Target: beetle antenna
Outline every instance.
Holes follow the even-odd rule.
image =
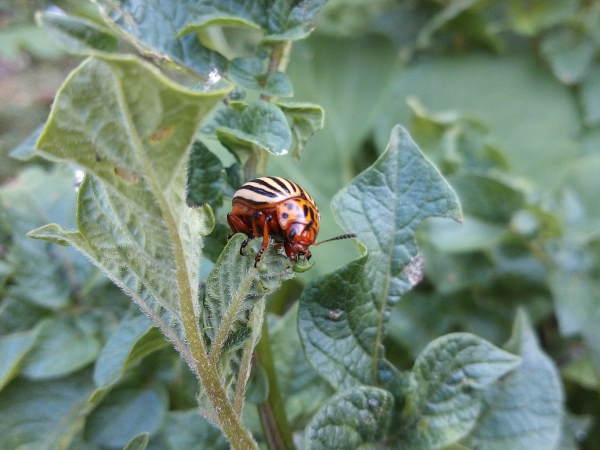
[[[337,240],[341,240],[355,238],[357,237],[357,235],[353,233],[348,233],[350,234],[345,234],[339,235],[335,237],[313,244],[314,245],[320,245],[324,243]]]

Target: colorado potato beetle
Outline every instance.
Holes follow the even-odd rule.
[[[232,200],[232,210],[227,216],[228,223],[233,233],[241,232],[249,236],[242,244],[240,254],[251,238],[262,237],[263,241],[255,259],[255,266],[260,260],[263,253],[267,248],[271,237],[275,240],[277,246],[283,246],[286,254],[291,260],[296,261],[298,257],[303,255],[308,259],[312,258],[309,246],[331,241],[356,237],[356,234],[344,234],[321,242],[315,243],[319,231],[320,215],[317,207],[313,199],[306,190],[290,180],[280,177],[261,177],[246,182],[236,191]]]

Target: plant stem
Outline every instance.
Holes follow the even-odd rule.
[[[170,213],[167,221],[174,243],[174,249],[177,271],[177,280],[180,293],[180,304],[185,334],[197,365],[198,372],[202,386],[206,391],[216,413],[220,427],[234,449],[257,449],[256,443],[253,438],[241,423],[226,395],[219,378],[216,367],[209,358],[205,344],[200,332],[196,315],[194,311],[192,293],[190,286],[183,248],[176,226]]]
[[[265,84],[270,74],[278,70],[282,71],[286,68],[289,61],[289,56],[291,49],[291,41],[283,41],[275,45],[271,53],[266,75],[265,75],[263,84]],[[272,98],[265,94],[261,94],[260,98],[264,100],[268,101]]]
[[[258,405],[258,410],[263,430],[268,446],[269,450],[294,450],[294,446],[291,432],[284,407],[276,376],[270,342],[268,321],[263,319],[262,335],[256,349],[256,356],[259,363],[265,370],[267,377],[269,389],[269,393],[265,402]]]

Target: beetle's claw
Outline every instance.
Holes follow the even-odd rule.
[[[243,253],[244,248],[248,245],[250,238],[247,238],[243,241],[242,242],[240,248],[240,254],[241,256],[245,256],[244,251]]]

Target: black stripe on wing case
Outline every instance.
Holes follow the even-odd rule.
[[[233,201],[237,200],[241,200],[248,203],[258,206],[269,204],[271,202],[257,201],[246,198],[242,196],[236,196],[232,199]]]
[[[248,190],[264,196],[274,198],[278,195],[274,192],[265,190],[258,187],[246,184],[242,186],[239,190]]]
[[[288,187],[286,185],[280,178],[276,177],[267,177],[281,187],[282,190],[287,193],[290,193],[290,191]]]
[[[279,187],[275,186],[268,182],[264,179],[259,178],[251,181],[253,183],[260,184],[275,192],[279,194],[284,194]]]

